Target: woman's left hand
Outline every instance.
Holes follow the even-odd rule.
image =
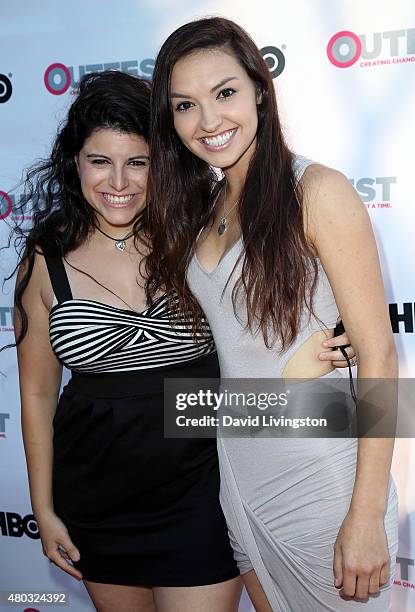
[[[387,583],[390,569],[390,561],[384,524],[383,515],[374,517],[366,512],[354,512],[349,510],[342,524],[334,546],[334,553],[333,568],[336,588],[340,588],[342,597],[363,600],[379,592],[379,587]]]
[[[352,366],[356,365],[355,353],[345,330],[345,333],[322,342],[322,346],[327,350],[319,354],[319,359],[323,361],[331,361],[334,368],[345,368],[349,366],[340,349],[332,350],[339,346],[349,345],[345,350],[348,356]],[[340,317],[336,322],[342,321]]]

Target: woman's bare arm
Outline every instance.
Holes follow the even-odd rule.
[[[29,480],[30,492],[33,511],[39,525],[45,554],[58,565],[76,577],[80,578],[81,574],[65,561],[57,549],[60,543],[70,556],[73,545],[68,543],[58,518],[54,513],[52,494],[53,436],[53,420],[57,405],[62,373],[62,368],[51,347],[49,339],[49,313],[53,298],[53,294],[43,256],[37,254],[31,278],[23,297],[23,304],[28,316],[28,333],[17,348],[18,358],[23,437]],[[20,327],[20,318],[15,308],[15,332],[17,337]],[[63,532],[60,536],[61,542],[55,542],[56,537],[50,537],[52,532]],[[18,279],[20,279],[24,271],[20,269]]]
[[[367,211],[354,189],[343,175],[323,166],[313,165],[306,171],[304,182],[306,196],[307,218],[306,230],[316,249],[329,280],[342,318],[357,357],[359,379],[396,379],[398,375],[397,357],[388,312],[375,239]],[[335,571],[338,586],[343,585],[343,592],[347,595],[363,598],[377,590],[380,584],[386,582],[388,570],[386,539],[383,526],[394,440],[390,438],[379,438],[361,437],[358,442],[357,468],[354,488],[349,512],[342,527],[335,549]],[[394,409],[394,406],[384,406],[385,410]]]

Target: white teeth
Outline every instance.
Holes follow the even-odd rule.
[[[210,146],[217,147],[222,146],[228,142],[235,131],[236,130],[229,130],[231,131],[224,132],[224,133],[214,137],[206,137],[201,140],[206,144]]]
[[[103,197],[110,203],[116,204],[121,203],[127,203],[133,198],[133,194],[124,196],[116,196],[111,194],[105,193],[103,193]]]

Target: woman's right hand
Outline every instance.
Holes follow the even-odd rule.
[[[82,577],[82,573],[72,565],[71,561],[79,561],[80,557],[79,551],[70,539],[68,532],[64,524],[58,516],[52,511],[35,516],[38,525],[44,554],[50,561],[75,578],[81,581]]]

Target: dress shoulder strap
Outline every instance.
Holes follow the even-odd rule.
[[[44,252],[45,260],[49,274],[53,290],[58,303],[73,299],[72,293],[62,257],[58,256],[52,256]]]
[[[316,163],[316,162],[305,157],[299,155],[295,155],[293,162],[293,169],[296,181],[299,182],[301,179],[304,172],[308,166]]]

